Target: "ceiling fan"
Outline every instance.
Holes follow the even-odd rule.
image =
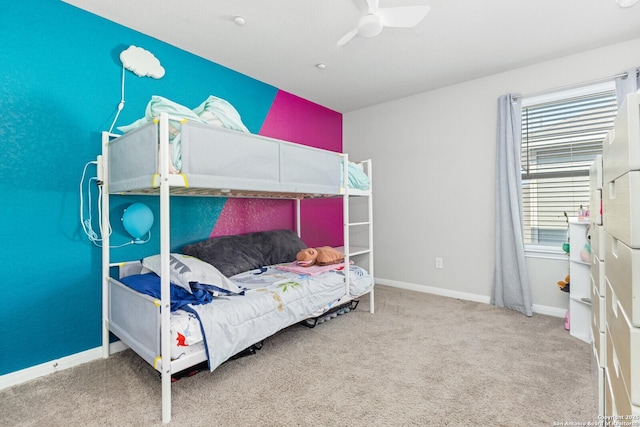
[[[366,14],[359,19],[357,26],[342,37],[337,43],[340,47],[344,45],[357,35],[363,37],[373,37],[379,35],[382,31],[384,27],[409,28],[414,27],[424,19],[431,9],[431,6],[407,6],[401,7],[379,8],[379,0],[367,0],[368,10]]]

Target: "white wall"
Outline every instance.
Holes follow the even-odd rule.
[[[351,159],[373,158],[374,184],[374,214],[375,276],[388,284],[416,288],[488,302],[491,290],[494,260],[494,192],[495,138],[497,97],[507,93],[528,94],[615,75],[640,64],[640,38],[631,41],[577,54],[393,101],[344,114],[344,146]],[[567,274],[567,260],[528,258],[534,305],[566,309],[568,300],[555,283]],[[435,257],[443,257],[444,269],[435,269]]]

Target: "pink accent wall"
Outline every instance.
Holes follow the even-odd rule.
[[[261,135],[342,153],[342,114],[283,91],[279,91],[276,96],[259,133]],[[295,230],[294,201],[246,199],[228,199],[212,232],[211,237],[225,235],[286,228]],[[343,240],[342,199],[324,199],[322,200],[304,200],[301,204],[301,237],[308,246],[342,246]]]
[[[334,111],[283,91],[279,91],[259,134],[275,138],[342,153],[342,115]],[[327,245],[334,246],[342,246],[343,240],[342,202],[338,199],[327,199],[323,200],[303,200],[301,204],[301,235],[304,242],[310,247]]]
[[[342,152],[342,114],[283,91],[279,91],[261,129],[259,134],[279,139],[337,152]]]
[[[241,234],[258,231],[262,231],[282,229],[293,229],[295,222],[294,213],[294,207],[290,201],[286,200],[254,199],[242,199],[228,198],[212,231],[210,237],[214,237],[237,234]]]

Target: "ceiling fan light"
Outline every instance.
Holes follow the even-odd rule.
[[[639,0],[616,0],[619,7],[623,8],[627,8],[632,6],[636,4]]]
[[[367,14],[361,18],[358,23],[358,35],[362,37],[373,37],[378,35],[382,32],[383,26],[382,22],[379,16],[371,14]]]

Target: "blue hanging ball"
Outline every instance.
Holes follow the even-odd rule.
[[[125,209],[122,218],[123,225],[126,231],[136,240],[147,234],[153,225],[154,219],[153,213],[149,207],[141,203],[134,203]]]

